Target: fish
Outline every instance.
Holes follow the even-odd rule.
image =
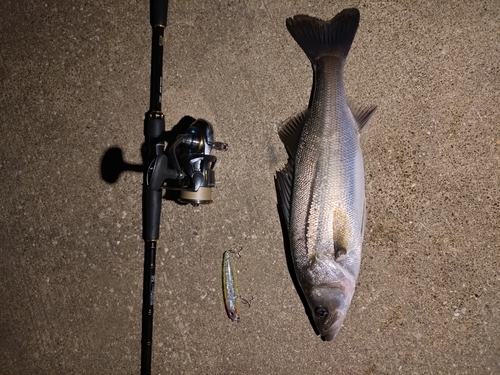
[[[357,278],[359,274],[366,217],[363,158],[360,143],[360,133],[375,112],[376,106],[357,106],[347,99],[343,79],[345,63],[359,24],[360,14],[358,9],[352,8],[343,10],[331,19],[326,21],[307,15],[297,15],[286,20],[287,30],[309,58],[313,71],[313,87],[307,108],[285,121],[277,132],[288,154],[288,162],[275,176],[278,204],[285,229],[284,235],[288,234],[290,255],[297,280],[305,298],[316,329],[324,341],[331,341],[338,333],[345,318],[354,294]]]
[[[227,314],[230,319],[234,322],[240,323],[241,317],[241,299],[239,295],[238,290],[236,279],[236,275],[234,265],[230,254],[235,254],[239,257],[239,251],[237,252],[233,250],[226,250],[223,255],[223,289],[224,301]]]

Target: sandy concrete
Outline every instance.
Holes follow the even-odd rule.
[[[217,138],[230,144],[230,151],[218,154],[217,183],[213,205],[197,208],[164,202],[158,258],[153,374],[500,374],[500,162],[499,49],[500,5],[497,1],[446,2],[290,1],[171,1],[166,35],[164,113],[169,128],[187,114],[214,122]],[[100,2],[1,1],[0,9],[1,144],[0,149],[1,200],[0,237],[0,374],[137,374],[139,370],[142,290],[141,174],[125,172],[115,184],[107,184],[100,176],[100,160],[110,147],[120,147],[127,162],[138,165],[143,137],[143,115],[149,104],[150,32],[148,2],[111,0]],[[348,94],[358,102],[378,104],[376,116],[361,136],[366,166],[368,219],[361,273],[352,305],[340,335],[332,342],[322,342],[313,331],[287,269],[272,177],[287,159],[276,132],[281,122],[307,105],[312,76],[308,60],[285,29],[285,18],[300,13],[326,18],[351,5],[360,8],[362,21],[347,63],[346,82]],[[242,257],[237,261],[241,293],[255,298],[238,325],[227,319],[222,302],[221,265],[223,250],[243,245]]]

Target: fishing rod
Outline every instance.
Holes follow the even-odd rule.
[[[179,192],[178,202],[185,204],[191,204],[195,206],[212,202],[212,189],[215,185],[215,176],[214,169],[217,158],[211,154],[212,149],[227,150],[227,143],[215,142],[213,127],[208,121],[202,119],[194,120],[184,133],[180,134],[167,147],[164,115],[162,111],[162,83],[164,32],[167,22],[168,0],[150,0],[150,20],[152,28],[152,43],[150,101],[149,111],[145,114],[144,127],[145,142],[144,147],[143,216],[143,237],[145,245],[141,351],[141,375],[151,375],[155,276],[155,264],[157,244],[160,232],[160,223],[163,189]]]

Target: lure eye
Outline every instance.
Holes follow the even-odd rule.
[[[232,311],[229,314],[230,319],[235,322],[239,322],[240,318],[238,314]]]
[[[328,310],[324,307],[320,306],[316,308],[315,313],[318,318],[326,318],[329,314]]]

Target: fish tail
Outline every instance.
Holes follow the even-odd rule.
[[[358,27],[360,16],[359,10],[354,8],[349,8],[342,11],[335,16],[331,20],[326,21],[306,15],[297,15],[286,20],[287,29],[312,62],[323,56],[336,56],[343,59],[347,57],[349,51]]]

